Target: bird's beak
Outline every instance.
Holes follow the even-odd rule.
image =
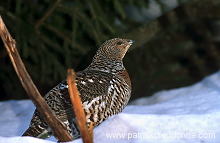
[[[128,42],[131,46],[135,41],[131,40],[128,40]]]

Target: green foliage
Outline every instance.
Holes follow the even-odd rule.
[[[128,15],[126,15],[124,8],[126,5],[130,4],[138,6],[147,6],[147,2],[143,0],[138,1],[130,0],[128,4],[126,0],[122,1],[117,0],[113,1],[107,0],[100,1],[96,0],[89,1],[71,0],[58,0],[54,1],[48,0],[44,0],[40,1],[36,0],[9,0],[0,2],[0,12],[10,32],[17,42],[17,46],[20,54],[31,76],[40,89],[41,90],[47,89],[55,84],[66,76],[66,69],[70,67],[75,68],[83,62],[87,64],[90,62],[81,60],[86,56],[89,51],[95,51],[102,42],[113,37],[117,37],[133,28],[134,24],[139,25],[134,20],[130,19]],[[2,86],[7,94],[13,96],[13,98],[22,98],[24,93],[25,92],[21,92],[18,79],[12,67],[6,54],[1,55],[0,81],[5,83]],[[6,53],[5,49],[1,46],[1,53]]]

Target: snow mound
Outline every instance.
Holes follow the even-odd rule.
[[[215,143],[220,141],[220,71],[206,78],[200,82],[191,86],[172,90],[168,90],[159,92],[150,97],[138,99],[129,104],[122,113],[109,118],[94,130],[94,142],[97,143],[135,143],[142,143],[146,142],[151,143],[196,143],[194,142],[203,143]],[[27,100],[22,100],[20,101],[10,101],[0,102],[0,114],[1,112],[0,121],[0,143],[7,143],[12,142],[16,143],[20,142],[27,143],[31,142],[40,143],[48,143],[57,142],[53,137],[47,140],[43,140],[31,137],[20,137],[27,127],[35,108],[31,101]],[[81,139],[76,140],[70,143],[82,143]]]

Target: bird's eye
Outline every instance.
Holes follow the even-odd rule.
[[[120,45],[124,43],[120,41],[115,43],[118,45]]]

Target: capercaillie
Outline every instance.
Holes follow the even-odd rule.
[[[92,63],[84,70],[76,73],[76,82],[77,86],[82,102],[86,117],[88,127],[94,126],[94,127],[98,125],[110,116],[120,113],[124,109],[130,98],[131,92],[131,84],[129,76],[123,64],[123,59],[127,51],[133,42],[132,40],[115,38],[105,42],[102,44],[93,58]],[[66,125],[68,131],[72,136],[75,139],[80,137],[80,133],[78,128],[71,101],[69,96],[67,80],[64,80],[48,92],[44,97],[44,98],[57,117]],[[49,127],[41,117],[41,116],[36,109],[31,120],[29,128],[25,132],[22,136],[31,136],[41,138],[45,138],[50,137],[52,133]]]

